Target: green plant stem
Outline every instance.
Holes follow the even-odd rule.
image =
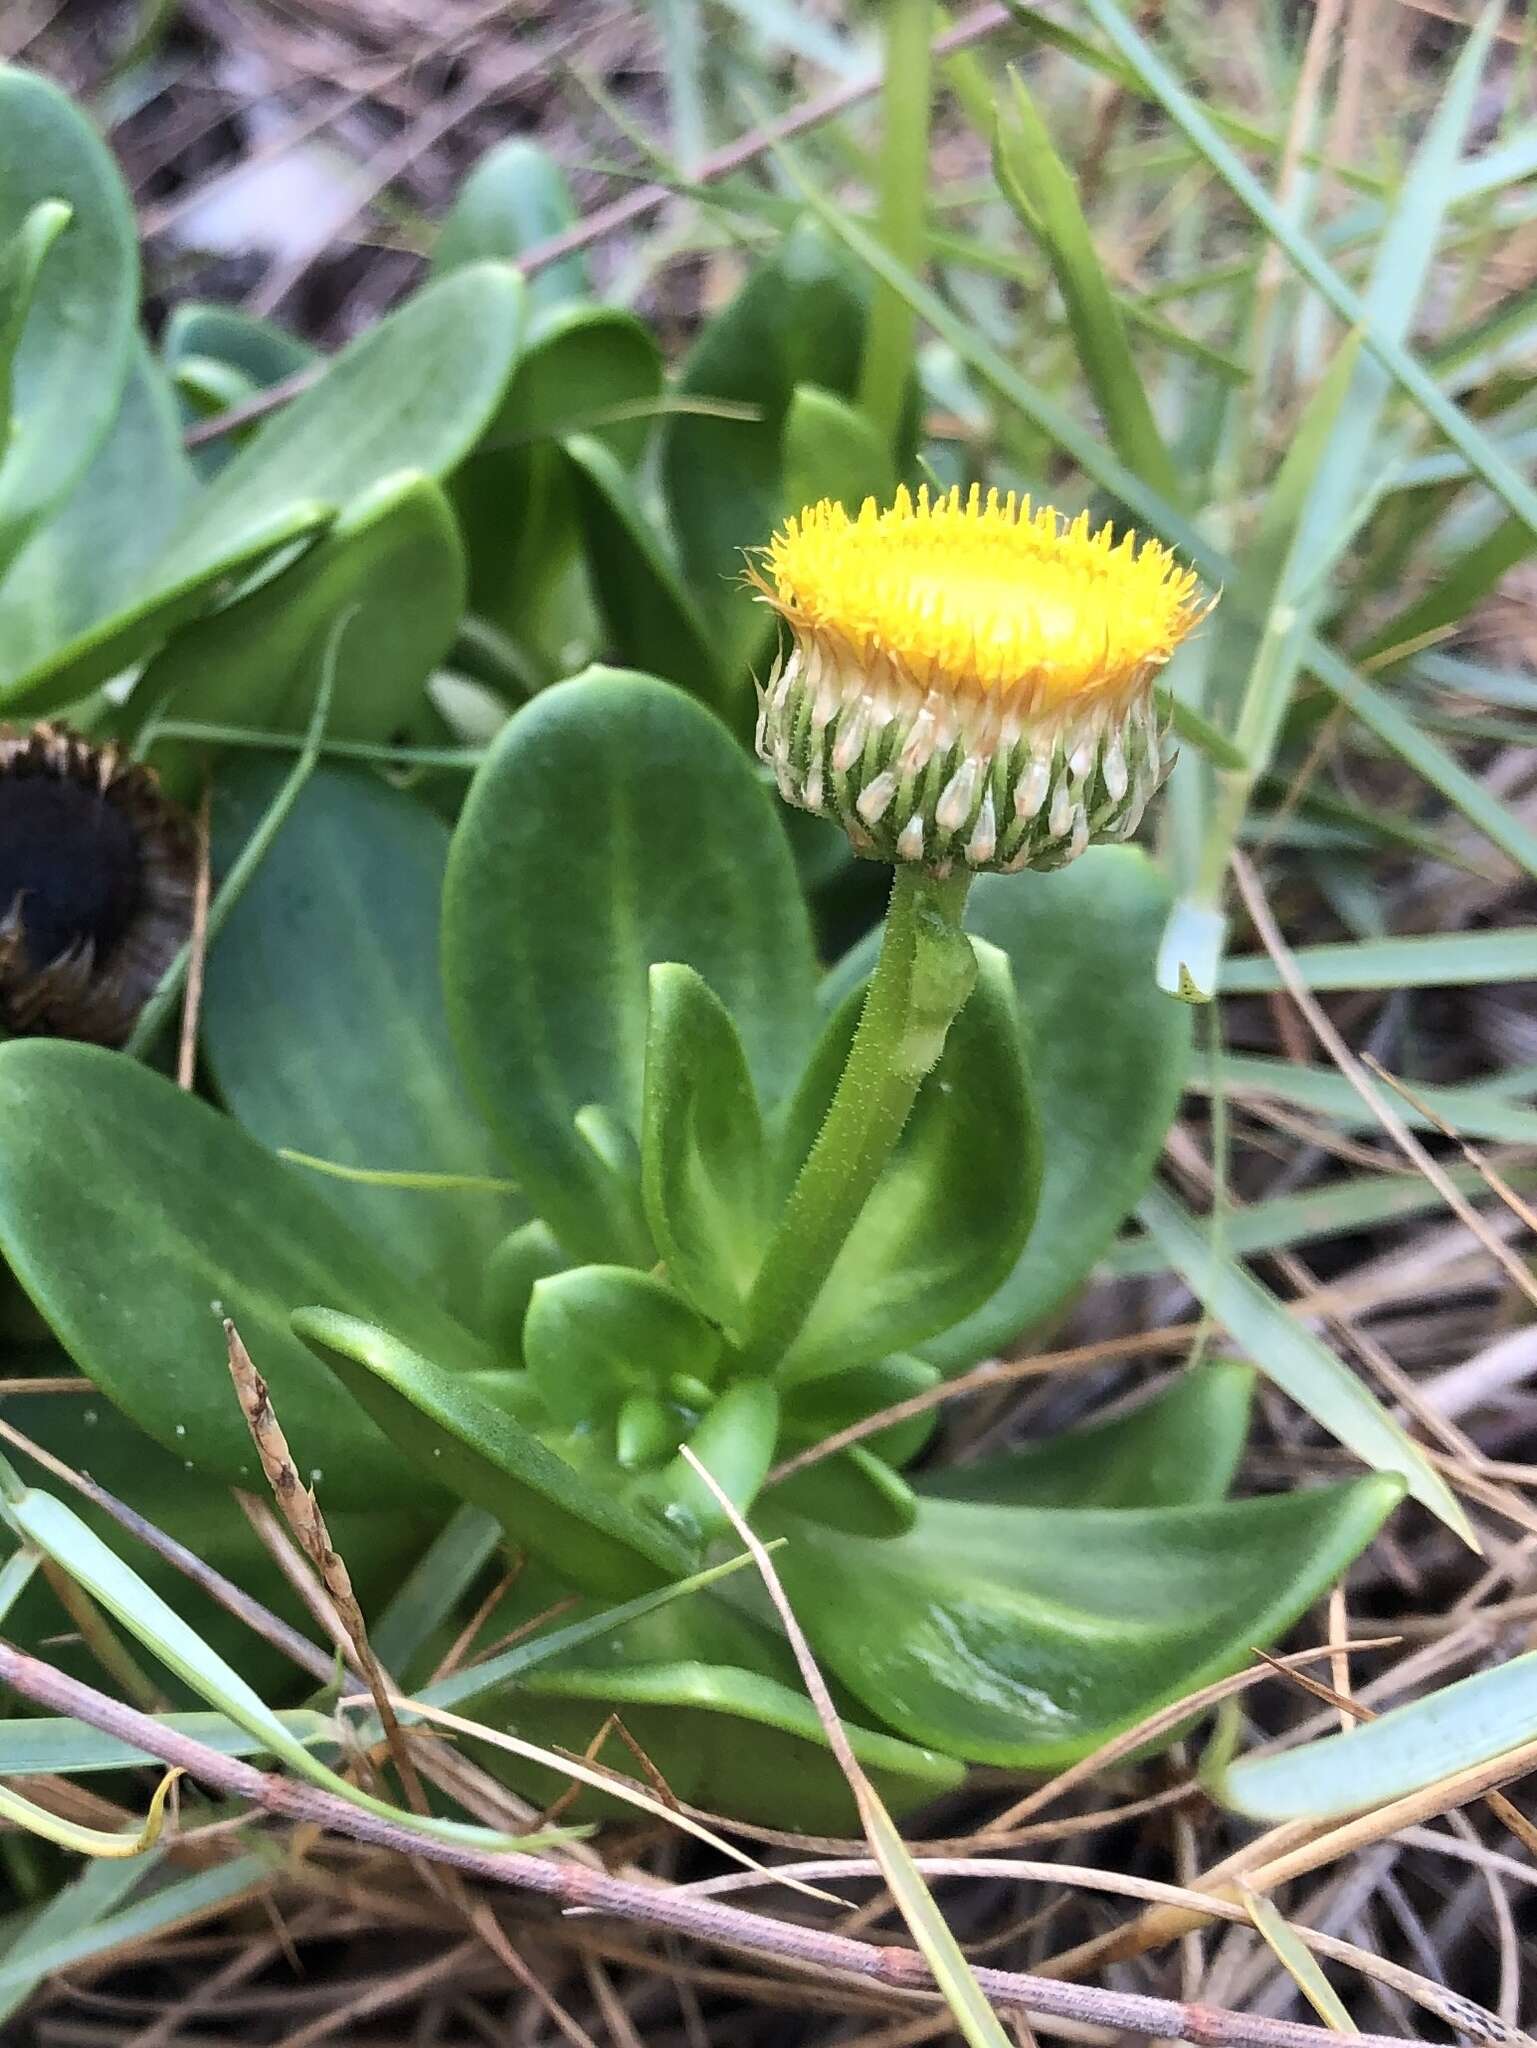
[[[967,871],[941,879],[918,867],[897,868],[880,950],[842,1076],[819,1135],[796,1181],[748,1300],[744,1362],[762,1372],[775,1369],[801,1329],[841,1249],[897,1144],[921,1084],[942,1053],[949,1027],[970,994],[976,978],[976,957],[960,923],[971,876]]]
[[[884,0],[886,19],[880,170],[879,234],[888,251],[910,269],[921,270],[925,257],[928,138],[932,97],[931,44],[934,27],[934,0]],[[915,314],[905,299],[884,283],[877,288],[871,307],[859,386],[859,406],[886,443],[894,446],[912,364]]]

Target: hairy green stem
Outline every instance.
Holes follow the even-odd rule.
[[[745,1361],[762,1372],[775,1369],[799,1333],[841,1249],[897,1144],[923,1080],[941,1055],[949,1028],[974,986],[977,961],[960,921],[971,876],[967,871],[941,879],[917,867],[897,867],[878,959],[846,1064],[821,1131],[796,1181],[747,1303]]]
[[[931,43],[934,26],[934,0],[885,0],[885,64],[882,107],[883,130],[879,171],[879,232],[887,250],[910,270],[921,270],[925,259],[928,144],[932,91]],[[878,286],[870,310],[858,395],[861,409],[887,444],[895,444],[912,363],[915,315],[907,300],[885,284]]]

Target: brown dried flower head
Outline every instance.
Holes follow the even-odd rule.
[[[195,838],[184,812],[164,797],[153,773],[59,725],[43,724],[24,732],[0,726],[0,1026],[14,1034],[59,1036],[119,1046],[190,932],[196,868]]]

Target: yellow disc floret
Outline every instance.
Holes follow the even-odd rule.
[[[1207,607],[1194,575],[1159,543],[1100,527],[973,487],[968,495],[899,492],[888,509],[867,500],[856,517],[825,499],[788,520],[748,572],[761,598],[785,618],[790,638],[759,694],[757,745],[786,802],[839,820],[857,851],[880,860],[993,871],[1059,867],[1097,841],[1124,839],[1134,832],[1168,765],[1153,679]]]
[[[1159,543],[1127,533],[1117,542],[1108,523],[1091,533],[1087,513],[1067,524],[1055,510],[973,487],[968,495],[900,492],[886,510],[868,498],[856,517],[827,499],[792,517],[764,550],[755,578],[763,594],[797,629],[834,636],[854,655],[894,663],[927,689],[1020,695],[1041,711],[1087,696],[1124,691],[1162,664],[1203,611],[1196,578]]]

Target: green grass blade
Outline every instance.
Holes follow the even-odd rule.
[[[1537,490],[1511,465],[1459,407],[1444,394],[1431,374],[1375,319],[1360,296],[1334,270],[1311,239],[1288,219],[1127,15],[1111,0],[1083,0],[1083,5],[1150,94],[1160,102],[1168,116],[1347,325],[1361,330],[1365,345],[1513,513],[1537,529]]]
[[[1317,2013],[1333,2031],[1354,2035],[1360,2031],[1324,1974],[1318,1961],[1268,1897],[1240,1886],[1240,1897],[1259,1933]]]
[[[25,1941],[23,1954],[13,1953],[0,1963],[0,2000],[14,1997],[19,2004],[33,1985],[57,1972],[97,1958],[119,1948],[147,1940],[171,1928],[216,1911],[241,1896],[269,1883],[274,1870],[270,1857],[249,1853],[164,1887],[131,1906],[43,1942]]]
[[[1327,1821],[1374,1808],[1460,1776],[1537,1739],[1537,1652],[1529,1652],[1385,1713],[1362,1727],[1272,1755],[1238,1759],[1217,1774],[1211,1789],[1223,1803],[1257,1819]]]
[[[1429,1181],[1411,1170],[1399,1173],[1357,1176],[1300,1193],[1274,1197],[1225,1211],[1222,1218],[1223,1246],[1232,1256],[1244,1258],[1293,1247],[1311,1240],[1436,1214],[1444,1209],[1444,1197]],[[1120,1240],[1107,1255],[1101,1270],[1119,1276],[1167,1271],[1168,1263],[1156,1243],[1142,1235]],[[1456,1166],[1446,1170],[1455,1188],[1471,1198],[1494,1199],[1484,1176],[1473,1166]],[[1504,1175],[1519,1192],[1537,1188],[1537,1174],[1512,1168]]]
[[[1506,929],[1376,939],[1298,947],[1292,957],[1311,989],[1324,990],[1457,986],[1537,979],[1537,929]],[[1223,993],[1270,992],[1286,985],[1269,955],[1254,955],[1225,962],[1219,984]]]
[[[1268,1376],[1326,1430],[1374,1469],[1399,1475],[1412,1495],[1474,1548],[1478,1546],[1462,1509],[1421,1448],[1403,1430],[1360,1379],[1251,1275],[1217,1249],[1188,1211],[1163,1189],[1154,1187],[1137,1207],[1138,1219],[1204,1307]]]
[[[64,1884],[44,1906],[29,1916],[21,1933],[13,1940],[0,1970],[10,1963],[25,1962],[38,1953],[44,1954],[61,1942],[85,1939],[157,1868],[163,1853],[151,1850],[134,1862],[110,1859],[87,1864],[71,1882]],[[0,2024],[14,2016],[40,1985],[46,1972],[38,1970],[31,1975],[21,1974],[0,1991]]]
[[[1350,1083],[1333,1068],[1308,1066],[1282,1058],[1258,1055],[1224,1054],[1218,1071],[1223,1090],[1234,1095],[1261,1096],[1331,1118],[1347,1130],[1379,1129],[1378,1123]],[[1526,1145],[1537,1144],[1537,1110],[1504,1098],[1500,1092],[1477,1085],[1414,1084],[1417,1097],[1466,1137]],[[1199,1094],[1210,1091],[1211,1072],[1199,1061],[1192,1068],[1185,1085]],[[1413,1129],[1435,1129],[1435,1125],[1409,1104],[1399,1103],[1396,1110]]]
[[[1170,501],[1177,504],[1183,495],[1171,457],[1159,431],[1130,344],[1118,304],[1099,261],[1071,174],[1057,153],[1048,130],[1017,71],[1009,69],[1012,96],[998,105],[993,132],[993,160],[1001,190],[1049,261],[1065,306],[1081,365],[1102,414],[1112,446],[1123,461]]]
[[[903,1918],[934,1977],[935,1984],[970,2048],[1013,2048],[1008,2034],[982,1991],[971,1968],[884,1805],[868,1784],[858,1788],[861,1818],[869,1843]]]

